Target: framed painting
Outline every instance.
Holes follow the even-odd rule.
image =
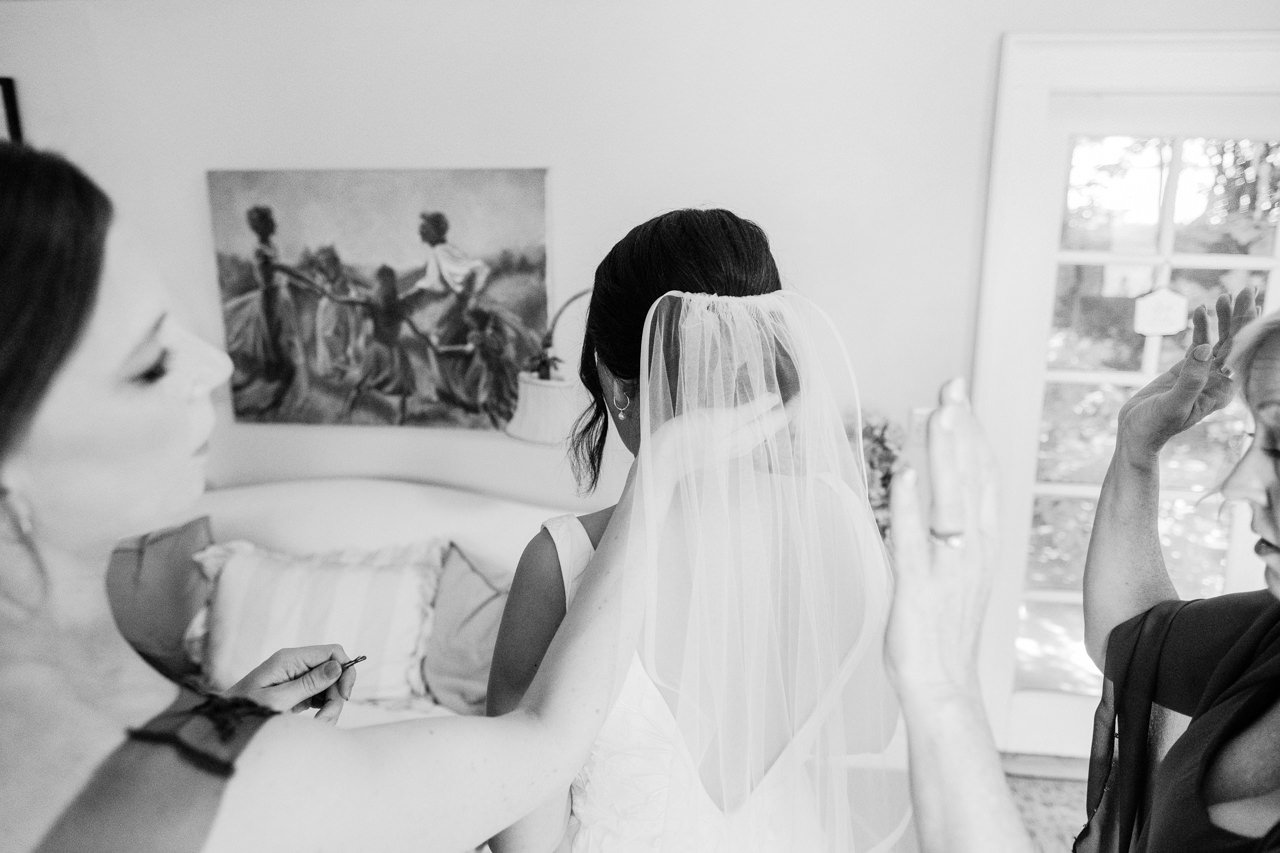
[[[237,421],[501,429],[515,412],[519,371],[538,355],[547,320],[545,224],[545,169],[435,169],[431,170],[214,171],[208,177],[219,284],[228,350],[235,366],[232,389]]]

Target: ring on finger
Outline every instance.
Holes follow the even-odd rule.
[[[963,533],[959,532],[942,532],[931,529],[929,534],[931,539],[935,542],[951,549],[959,549],[964,547],[965,543],[965,537]]]

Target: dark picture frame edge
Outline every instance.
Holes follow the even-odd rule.
[[[24,144],[16,92],[16,83],[14,78],[0,77],[0,99],[2,99],[6,130],[10,142],[17,144]]]

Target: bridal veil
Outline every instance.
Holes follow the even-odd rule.
[[[853,374],[842,343],[830,320],[809,300],[787,291],[741,298],[674,292],[657,299],[646,320],[639,394],[641,434],[631,538],[634,560],[643,565],[645,617],[638,658],[669,708],[681,741],[678,747],[697,774],[671,774],[671,849],[870,851],[896,849],[911,822],[905,759],[892,748],[900,714],[882,657],[892,581],[887,555],[868,502]],[[743,421],[741,428],[755,432],[726,448],[723,434],[696,426],[763,398],[779,399],[786,419]],[[719,827],[687,824],[693,812],[679,805],[699,798],[711,800]],[[689,845],[691,833],[707,846]]]

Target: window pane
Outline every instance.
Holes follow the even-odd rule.
[[[1052,382],[1046,384],[1042,416],[1037,478],[1041,482],[1082,483],[1101,483],[1108,467],[1114,449],[1118,413],[1135,389],[1108,384],[1088,384]]]
[[[1114,451],[1118,417],[1121,408],[1137,389],[1109,384],[1049,382],[1045,389],[1036,480],[1045,483],[1078,483],[1101,484]],[[1165,489],[1205,492],[1217,488],[1239,455],[1241,436],[1247,431],[1248,413],[1241,403],[1234,401],[1229,407],[1208,417],[1199,424],[1171,439],[1161,455],[1161,486]]]
[[[1082,591],[1082,577],[1088,543],[1097,503],[1095,499],[1038,496],[1034,499],[1025,588],[1029,590],[1051,590]]]
[[[1155,251],[1160,200],[1169,159],[1167,144],[1163,140],[1113,136],[1078,139],[1073,149],[1061,245],[1063,249],[1150,253]]]
[[[1217,329],[1214,306],[1219,295],[1226,294],[1233,297],[1246,286],[1253,287],[1257,293],[1257,305],[1261,311],[1269,277],[1267,272],[1254,270],[1237,270],[1173,269],[1171,273],[1170,288],[1188,297],[1188,319],[1197,306],[1204,306],[1208,309],[1210,318],[1210,336],[1212,343],[1217,341]],[[1165,371],[1182,359],[1191,340],[1190,325],[1186,330],[1178,335],[1167,336],[1162,340],[1159,371]]]
[[[1161,499],[1157,524],[1167,570],[1181,597],[1197,599],[1222,593],[1229,531],[1227,519],[1218,520],[1223,499],[1215,495],[1192,501],[1171,497]],[[1034,500],[1025,589],[1029,591],[1047,591],[1078,592],[1082,590],[1083,569],[1097,503],[1095,499],[1040,495]]]
[[[1195,427],[1172,438],[1161,453],[1161,484],[1163,488],[1202,492],[1217,491],[1243,452],[1247,433],[1250,429],[1251,417],[1245,405],[1237,396],[1226,408],[1211,415]]]
[[[1082,604],[1028,601],[1021,604],[1019,637],[1016,642],[1017,662],[1015,690],[1041,690],[1089,695],[1101,695],[1102,676],[1088,656],[1084,646]]]
[[[1182,167],[1179,173],[1176,193],[1174,249],[1179,252],[1194,253],[1272,255],[1276,226],[1280,218],[1280,142],[1258,142],[1242,140],[1189,139],[1182,146]]]
[[[1133,331],[1133,298],[1151,290],[1153,285],[1153,268],[1148,266],[1100,265],[1060,265],[1058,272],[1053,328],[1049,342],[1048,365],[1055,369],[1140,371],[1145,338]]]
[[[1101,677],[1084,650],[1082,603],[1078,596],[1082,587],[1083,567],[1097,502],[1087,499],[1038,496],[1035,502],[1026,586],[1029,596],[1020,606],[1020,624],[1018,640],[1016,689],[1053,691],[1097,695],[1101,687]],[[1222,501],[1215,497],[1195,502],[1172,498],[1161,501],[1157,528],[1166,566],[1180,598],[1200,598],[1222,594],[1228,537],[1227,523],[1218,519]],[[1064,592],[1068,600],[1059,600]]]
[[[1185,599],[1209,597],[1221,594],[1224,587],[1227,549],[1229,542],[1229,524],[1226,515],[1222,513],[1222,500],[1217,495],[1199,500],[1170,499],[1161,502],[1158,529],[1166,566],[1180,597]]]

